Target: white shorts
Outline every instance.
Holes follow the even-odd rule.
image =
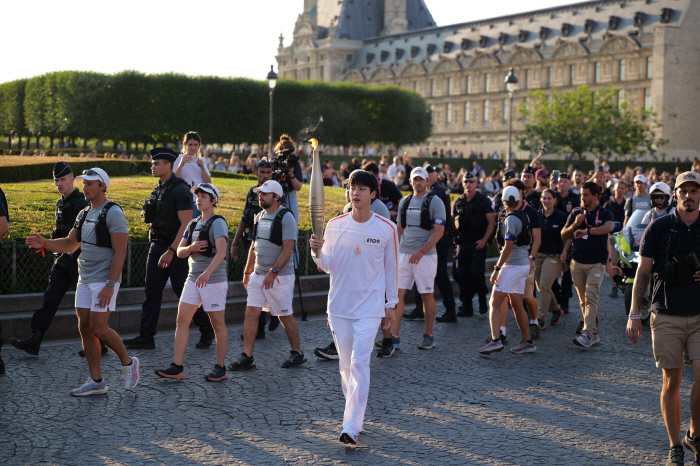
[[[114,288],[114,292],[110,301],[109,305],[103,308],[99,307],[99,300],[98,296],[101,291],[106,285],[105,283],[88,283],[78,282],[75,294],[75,307],[78,308],[89,309],[93,312],[101,312],[116,311],[116,301],[120,285],[120,283],[115,283]]]
[[[409,261],[411,254],[400,253],[398,264],[398,289],[411,290],[415,281],[419,294],[434,293],[434,285],[437,269],[437,254],[429,255],[424,255],[420,260],[418,264],[410,264]]]
[[[213,312],[226,310],[226,301],[228,289],[228,282],[209,284],[203,288],[197,288],[195,281],[187,280],[184,287],[180,298],[180,302],[199,306],[201,304],[205,312]]]
[[[511,294],[524,294],[526,282],[528,278],[530,267],[530,265],[525,265],[515,266],[506,264],[502,268],[498,276],[498,283],[494,286],[494,290],[504,293]]]
[[[252,273],[247,288],[248,297],[247,298],[247,307],[261,307],[264,311],[276,316],[288,316],[294,314],[292,309],[295,277],[294,274],[277,276],[273,287],[269,289],[262,289],[264,275],[256,273]]]

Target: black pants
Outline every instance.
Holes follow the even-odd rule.
[[[167,268],[158,268],[158,262],[160,258],[167,250],[169,244],[160,244],[152,243],[148,253],[145,286],[145,292],[146,298],[142,306],[141,327],[141,332],[155,336],[161,307],[163,291],[169,277],[174,292],[180,298],[188,275],[188,259],[179,258],[175,255]],[[212,328],[209,318],[200,305],[193,317],[193,322],[203,330]]]
[[[450,308],[455,309],[455,303],[454,295],[447,266],[451,239],[446,235],[436,243],[437,263],[437,270],[435,280],[435,286],[441,293],[443,304],[446,309]],[[415,301],[417,309],[422,307],[422,298],[416,288],[415,295]]]
[[[485,267],[487,248],[485,247],[480,250],[476,250],[476,242],[459,242],[458,270],[460,293],[460,300],[466,308],[471,308],[474,295],[478,294],[480,302],[484,302],[488,293],[488,289],[485,282]]]
[[[42,307],[33,313],[31,324],[32,329],[42,332],[46,332],[49,328],[60,304],[66,293],[71,286],[76,284],[78,280],[78,272],[77,255],[69,256],[63,253],[55,262],[50,272],[48,284],[43,297]]]

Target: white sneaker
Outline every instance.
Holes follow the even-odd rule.
[[[107,393],[108,389],[104,377],[101,383],[95,382],[92,378],[88,378],[85,384],[81,386],[70,391],[70,394],[74,396],[86,396],[99,394],[103,394]]]
[[[587,334],[584,333],[579,336],[573,340],[573,343],[579,346],[587,348],[591,346],[592,346],[592,341]]]
[[[129,391],[133,390],[138,384],[140,380],[139,370],[140,366],[140,362],[138,358],[131,356],[132,364],[121,367],[123,368],[125,384],[125,389]]]
[[[597,333],[596,334],[592,334],[592,335],[590,338],[590,343],[589,347],[594,345],[600,343],[600,338]]]

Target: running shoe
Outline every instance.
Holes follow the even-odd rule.
[[[316,348],[313,353],[318,357],[323,359],[332,360],[338,360],[339,356],[334,342],[331,342],[327,347],[323,348]]]
[[[99,394],[103,394],[107,393],[108,389],[104,377],[101,382],[95,382],[92,378],[88,378],[85,384],[81,386],[70,391],[70,394],[74,396],[86,396]]]
[[[596,334],[592,334],[592,335],[590,338],[590,346],[600,343],[600,338],[597,333]]]
[[[239,371],[253,369],[257,367],[254,363],[254,357],[252,356],[249,357],[244,351],[240,356],[237,362],[231,363],[228,367],[229,370],[234,371]]]
[[[561,309],[557,309],[559,310],[553,312],[552,317],[550,321],[550,326],[555,326],[559,324],[565,312]]]
[[[435,338],[431,335],[425,334],[424,333],[422,342],[418,345],[418,349],[431,349],[435,347],[436,345]]]
[[[294,351],[290,351],[290,355],[288,359],[284,361],[281,367],[284,368],[288,368],[297,367],[307,362],[307,360],[304,355],[303,352],[301,353]]]
[[[139,370],[140,366],[140,360],[136,357],[131,357],[132,363],[127,366],[122,366],[124,374],[125,384],[125,389],[129,391],[133,390],[138,384],[140,380]]]
[[[506,345],[507,343],[507,339],[506,334],[505,336],[501,330],[500,333],[500,341],[502,345]],[[490,336],[484,341],[487,343],[491,342],[492,340],[491,336]]]
[[[530,335],[532,340],[538,340],[540,336],[540,328],[538,324],[530,324],[529,327]]]
[[[685,465],[684,458],[684,453],[683,446],[679,445],[675,445],[669,449],[668,460],[667,458],[666,466],[681,465]],[[683,442],[685,445],[685,437]]]
[[[690,437],[690,431],[688,430],[682,441],[682,445],[692,452],[695,456],[696,464],[700,464],[700,436]]]
[[[378,352],[377,351],[376,357],[387,358],[392,356],[395,350],[395,347],[394,347],[392,342],[388,340],[387,341]]]
[[[177,365],[173,362],[167,369],[161,370],[155,370],[155,374],[160,377],[166,378],[177,379],[184,379],[184,371],[182,366]]]
[[[527,343],[529,342],[523,340],[519,345],[509,350],[513,353],[517,354],[532,353],[536,351],[536,347],[534,343]]]
[[[340,438],[339,437],[340,442],[352,445],[357,445],[358,441],[357,438],[357,434],[345,430],[341,433]]]
[[[500,351],[504,349],[503,345],[500,339],[496,340],[489,339],[489,342],[484,346],[478,350],[479,353],[484,354],[489,354]]]
[[[538,323],[541,331],[545,330],[547,327],[545,321],[541,319],[538,319]]]
[[[587,334],[581,334],[581,335],[573,340],[573,343],[579,346],[587,348],[593,345],[592,340]]]
[[[578,325],[576,330],[576,334],[582,334],[582,331],[584,327],[584,322],[582,321],[580,321]]]
[[[400,342],[400,337],[394,337],[393,335],[391,336],[393,347],[397,350],[399,350],[401,345]],[[382,340],[375,340],[375,347],[379,348],[383,348],[383,344]]]
[[[227,379],[226,370],[223,366],[216,364],[211,372],[207,375],[205,377],[206,380],[212,382],[218,382]]]

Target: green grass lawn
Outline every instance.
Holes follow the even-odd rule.
[[[3,241],[22,241],[34,232],[38,232],[44,236],[48,235],[55,225],[54,212],[54,205],[59,196],[51,180],[6,184],[2,186],[7,198],[11,223],[9,232]],[[136,241],[147,240],[147,226],[140,217],[144,200],[148,198],[157,181],[153,177],[137,176],[112,178],[107,197],[122,207],[128,219],[130,237]],[[214,177],[213,182],[221,192],[221,199],[217,212],[227,220],[231,237],[235,234],[245,202],[245,197],[250,187],[254,185],[255,181]],[[345,205],[344,189],[326,187],[326,221],[335,216]],[[298,195],[300,217],[299,226],[300,232],[311,231],[308,200],[309,184],[304,184]]]

